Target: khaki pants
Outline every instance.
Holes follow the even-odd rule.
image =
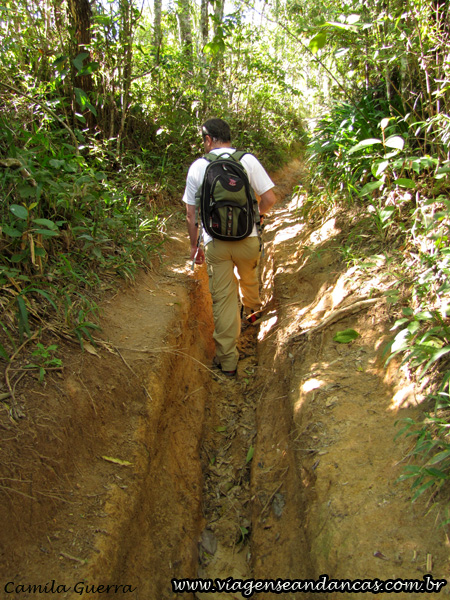
[[[259,294],[259,269],[260,245],[258,237],[249,237],[240,241],[227,242],[214,239],[207,244],[205,248],[206,261],[209,278],[209,286],[213,303],[213,312],[215,328],[213,337],[216,345],[216,355],[221,365],[223,370],[230,371],[236,368],[239,356],[236,345],[240,332],[240,318],[238,298],[238,289],[244,306],[249,309],[257,310],[262,306]],[[239,282],[236,277],[233,267],[237,268]]]

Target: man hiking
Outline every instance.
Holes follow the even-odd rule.
[[[227,376],[234,377],[237,372],[238,355],[237,342],[240,332],[240,317],[238,297],[238,285],[243,306],[249,322],[259,319],[261,306],[258,270],[261,245],[259,235],[260,221],[275,203],[274,184],[257,158],[249,153],[237,152],[231,145],[231,134],[229,124],[222,119],[214,118],[205,122],[201,130],[206,157],[197,159],[189,168],[183,200],[186,205],[186,217],[190,243],[190,258],[193,264],[203,264],[206,258],[210,292],[212,296],[216,353],[214,364]],[[253,190],[260,197],[259,206],[254,199],[255,208],[250,210],[251,204],[250,194],[254,198]],[[199,244],[199,232],[201,228],[204,251]],[[234,272],[236,266],[239,279],[239,285]],[[200,204],[202,219],[197,218]],[[216,175],[209,170],[217,167]]]

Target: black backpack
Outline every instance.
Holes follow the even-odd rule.
[[[236,241],[244,239],[250,235],[256,222],[259,232],[259,219],[258,204],[254,193],[251,187],[245,170],[240,161],[247,152],[237,151],[236,152],[219,154],[209,153],[204,157],[209,163],[206,169],[203,182],[196,199],[204,229],[211,237],[224,241]]]

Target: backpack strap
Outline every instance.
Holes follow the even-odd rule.
[[[249,153],[245,151],[236,151],[232,154],[230,154],[230,155],[233,159],[238,161],[241,162],[242,157],[247,154]]]
[[[239,162],[241,162],[242,157],[247,154],[249,153],[245,151],[235,151],[231,153],[224,152],[220,154],[217,154],[213,152],[211,152],[203,156],[203,158],[209,162],[212,162],[217,159],[223,157],[231,158]]]

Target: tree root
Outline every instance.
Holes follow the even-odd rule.
[[[291,342],[295,342],[301,340],[305,336],[309,336],[327,327],[332,323],[345,317],[351,314],[357,313],[365,308],[378,302],[380,297],[358,301],[350,305],[334,311],[318,325],[292,336],[289,340]]]

